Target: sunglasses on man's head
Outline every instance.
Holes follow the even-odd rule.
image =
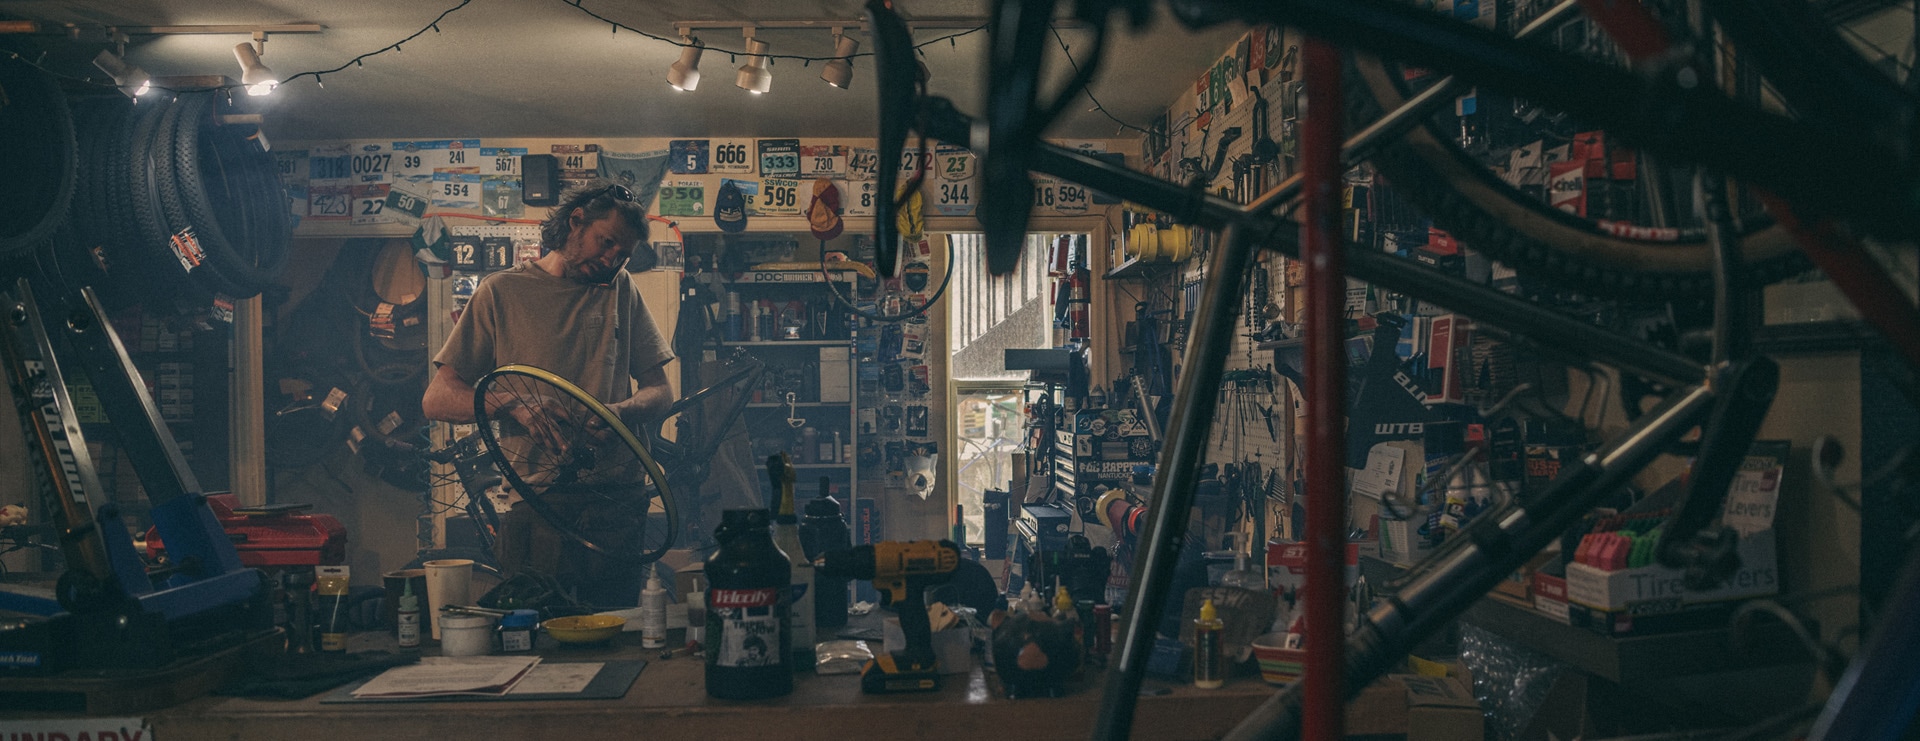
[[[594,200],[603,197],[608,197],[617,202],[631,202],[635,200],[635,196],[630,189],[623,185],[617,184],[613,184],[597,192],[590,200]]]

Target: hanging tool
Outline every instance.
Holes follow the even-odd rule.
[[[1215,145],[1215,153],[1210,164],[1204,168],[1204,178],[1200,183],[1209,184],[1216,180],[1227,161],[1227,151],[1229,146],[1240,138],[1243,130],[1239,127],[1230,127],[1224,131],[1220,139]]]
[[[827,578],[869,580],[880,593],[884,605],[893,605],[897,609],[906,646],[904,651],[884,653],[867,662],[860,675],[863,693],[934,692],[940,688],[941,680],[932,646],[931,623],[926,609],[925,589],[949,581],[960,564],[960,550],[952,541],[889,541],[823,553],[818,574]]]

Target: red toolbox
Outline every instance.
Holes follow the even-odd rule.
[[[207,494],[208,504],[222,527],[232,541],[244,566],[255,568],[269,568],[293,566],[335,565],[345,563],[346,530],[335,517],[325,514],[307,514],[297,512],[311,505],[281,505],[252,509],[241,506],[232,493]],[[149,528],[146,538],[148,557],[158,559],[165,550],[157,530]]]

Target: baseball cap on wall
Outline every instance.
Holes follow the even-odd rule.
[[[818,239],[825,240],[833,239],[843,233],[844,226],[841,216],[841,200],[839,191],[832,181],[826,178],[819,178],[814,181],[813,194],[807,213],[812,235]]]
[[[732,180],[723,180],[715,199],[714,217],[717,227],[726,232],[739,232],[744,230],[747,222],[744,196]]]

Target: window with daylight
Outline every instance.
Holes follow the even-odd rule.
[[[1047,274],[1047,258],[1059,234],[1030,233],[1017,271],[997,278],[986,272],[983,234],[961,233],[947,236],[954,248],[955,272],[952,280],[949,335],[953,352],[950,364],[956,409],[953,419],[956,446],[955,474],[969,542],[982,542],[982,493],[988,489],[1005,489],[1011,475],[1011,454],[1021,447],[1025,419],[1023,387],[1029,372],[1004,369],[1004,350],[1052,347],[1052,280]]]

